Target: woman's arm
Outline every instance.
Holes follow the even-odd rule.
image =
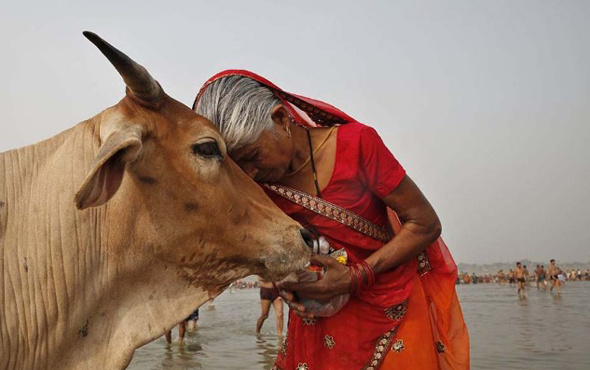
[[[382,200],[396,212],[402,224],[402,228],[393,239],[366,259],[376,274],[390,270],[416,256],[441,235],[441,224],[433,208],[414,182],[406,175],[394,190]],[[321,256],[313,256],[312,263],[323,265],[326,270],[324,277],[317,282],[296,284],[292,283],[279,285],[281,289],[297,292],[299,296],[312,299],[327,300],[340,294],[350,293],[352,281],[349,268],[340,264],[329,257]],[[302,306],[293,301],[292,308],[299,312]]]
[[[440,222],[433,208],[417,186],[409,177],[405,176],[396,189],[382,200],[396,212],[402,224],[402,228],[393,239],[366,259],[376,274],[390,270],[416,256],[440,236],[442,229]]]

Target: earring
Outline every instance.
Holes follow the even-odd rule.
[[[285,130],[287,131],[287,134],[290,139],[291,136],[291,131],[289,126],[285,126]]]

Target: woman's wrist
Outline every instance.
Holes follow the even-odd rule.
[[[375,274],[372,268],[368,262],[364,260],[358,262],[349,266],[350,282],[350,293],[355,294],[363,290],[370,289],[375,283]]]
[[[370,266],[366,260],[360,260],[359,264],[365,274],[366,280],[366,288],[370,288],[374,286],[375,282],[375,275],[374,271],[371,266]]]

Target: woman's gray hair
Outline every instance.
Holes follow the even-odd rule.
[[[209,119],[220,130],[229,151],[237,149],[255,142],[265,130],[273,129],[272,111],[275,106],[283,102],[268,88],[246,76],[234,75],[221,78],[207,86],[195,108],[195,112]]]

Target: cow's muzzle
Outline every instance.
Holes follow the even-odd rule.
[[[265,277],[272,281],[278,281],[290,274],[299,271],[304,270],[309,263],[311,252],[312,242],[313,242],[311,233],[305,229],[299,229],[300,238],[294,242],[284,244],[278,248],[274,248],[275,252],[262,260],[267,270],[263,277]]]

